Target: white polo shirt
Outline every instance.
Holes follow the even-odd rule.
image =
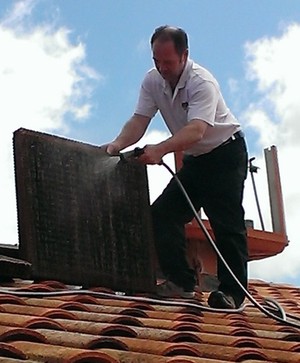
[[[173,135],[195,118],[207,122],[209,126],[206,131],[202,139],[187,150],[183,151],[187,154],[198,155],[207,153],[218,146],[229,138],[237,131],[241,129],[240,125],[227,106],[221,94],[219,84],[210,72],[188,58],[186,65],[173,94],[169,84],[162,77],[159,73],[156,68],[150,69],[142,82],[138,102],[134,113],[153,118],[157,111],[159,110],[167,126]]]

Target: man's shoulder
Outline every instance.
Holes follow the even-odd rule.
[[[201,65],[193,61],[192,62],[190,68],[190,80],[192,80],[194,84],[195,83],[202,83],[206,81],[216,84],[218,83],[213,74],[208,69]]]
[[[159,73],[156,68],[150,68],[152,69],[148,70],[144,78],[143,83],[144,87],[145,85],[149,86],[160,85],[164,83],[163,79]]]
[[[153,67],[147,71],[145,77],[146,78],[154,78],[154,79],[160,76],[160,75],[156,68],[154,67]]]

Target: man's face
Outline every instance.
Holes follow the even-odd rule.
[[[162,42],[158,40],[154,41],[152,49],[153,54],[153,58],[156,68],[163,78],[171,84],[171,86],[175,86],[177,83],[184,68],[186,62],[188,51],[186,50],[181,56],[177,53],[173,41],[168,41]]]

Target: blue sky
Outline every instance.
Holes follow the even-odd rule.
[[[288,0],[206,0],[123,1],[85,0],[36,0],[18,1],[0,0],[0,86],[1,106],[0,161],[1,168],[0,191],[0,243],[13,243],[17,242],[16,215],[11,140],[13,131],[20,127],[50,132],[89,143],[100,145],[113,139],[133,111],[144,74],[152,65],[149,39],[155,27],[165,24],[183,27],[189,35],[190,57],[211,70],[218,80],[228,105],[239,119],[246,132],[250,155],[255,157],[260,170],[257,176],[258,189],[264,214],[269,215],[263,156],[264,148],[275,144],[278,148],[287,223],[287,229],[290,245],[280,256],[251,264],[251,276],[273,281],[294,283],[300,285],[300,252],[297,228],[300,204],[299,181],[293,161],[300,155],[299,142],[300,103],[298,86],[300,82],[299,66],[300,62],[300,2]],[[149,172],[152,199],[160,192],[170,176],[161,173],[160,167],[153,167]],[[157,142],[168,134],[160,117],[156,116],[145,139],[140,144]],[[259,224],[249,181],[245,195],[246,216]]]
[[[148,43],[154,28],[162,24],[173,24],[184,28],[189,33],[190,56],[211,70],[219,81],[230,107],[235,106],[236,113],[243,109],[248,101],[249,84],[243,91],[239,105],[235,104],[235,95],[230,94],[228,79],[243,79],[245,72],[244,43],[254,41],[259,38],[280,35],[284,25],[300,19],[300,5],[295,1],[221,1],[183,1],[178,0],[160,1],[131,1],[76,0],[54,1],[36,1],[29,21],[31,27],[35,24],[51,23],[57,27],[65,27],[70,30],[69,39],[72,44],[84,43],[87,64],[103,77],[99,82],[95,82],[92,103],[93,109],[87,121],[71,131],[72,136],[97,144],[114,137],[122,122],[130,116],[135,104],[140,83],[145,73],[152,65],[151,53]],[[8,7],[3,7],[3,3],[8,5],[12,1],[2,1],[1,6],[7,11]]]

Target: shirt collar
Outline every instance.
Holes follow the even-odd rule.
[[[184,88],[186,83],[188,79],[189,72],[192,67],[193,60],[192,62],[192,60],[188,58],[186,64],[179,80],[177,86],[178,89],[183,88]]]

